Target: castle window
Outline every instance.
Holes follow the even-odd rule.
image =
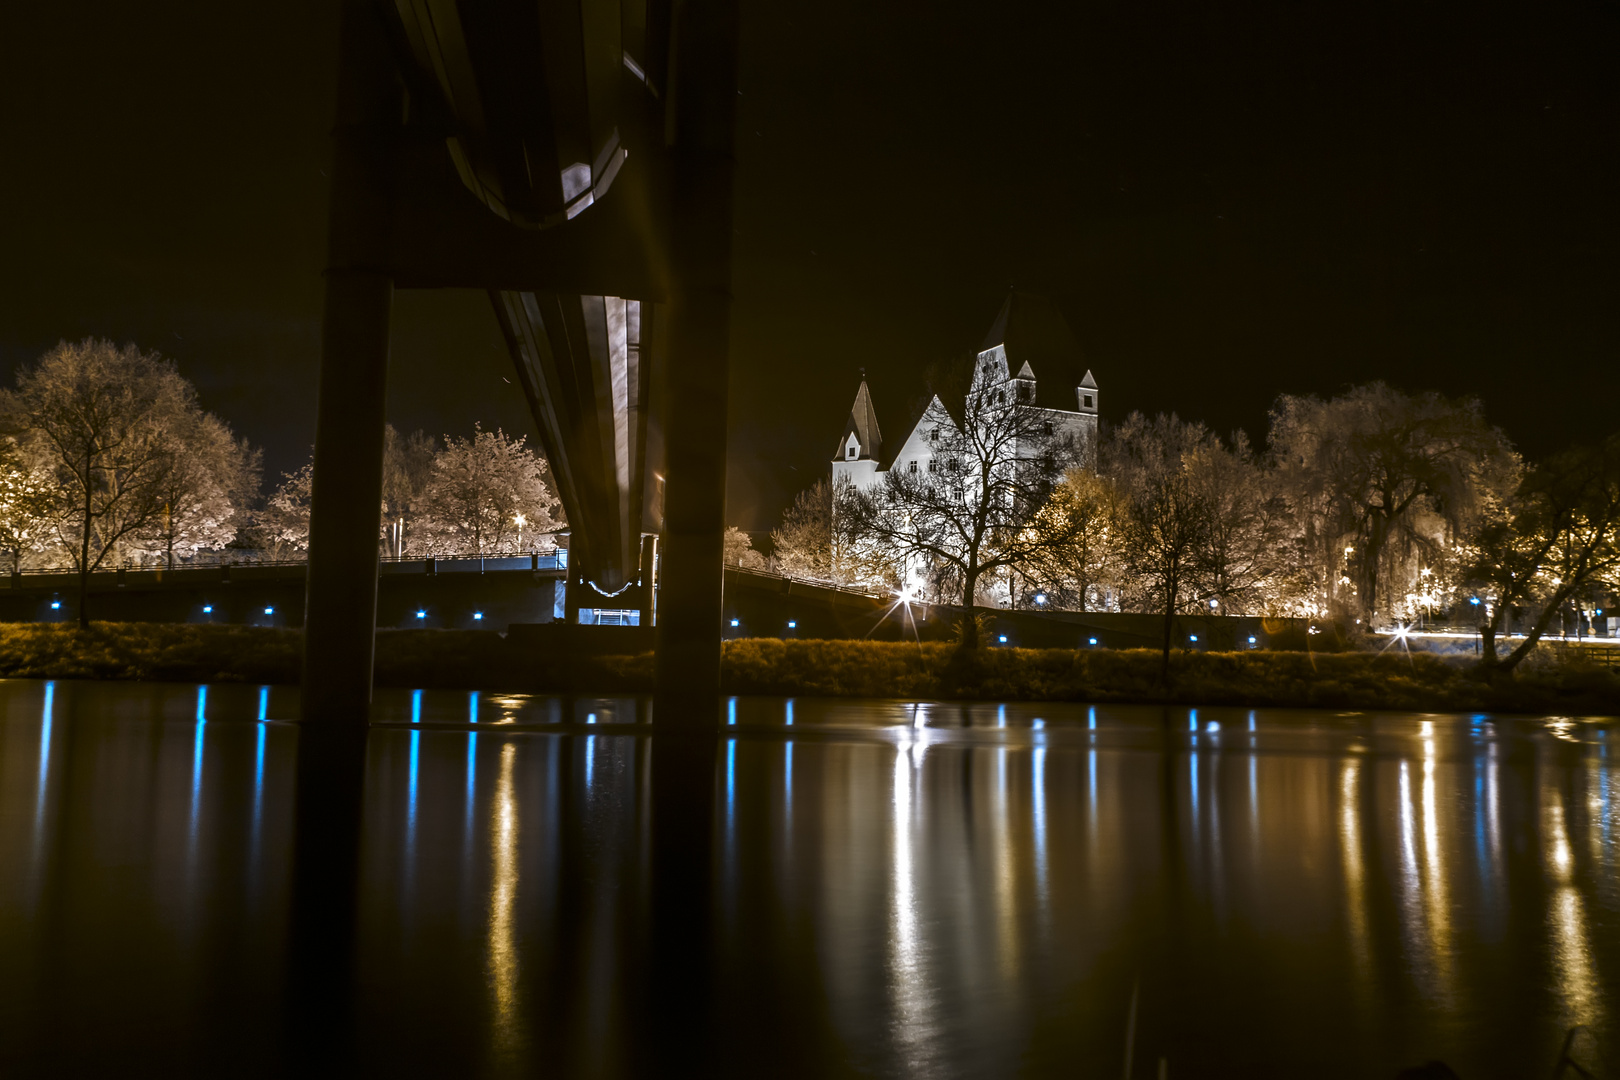
[[[928,463],[928,471],[931,473],[937,473],[939,470],[939,464],[937,460],[931,459]]]
[[[1024,401],[1029,401],[1032,396],[1032,387],[1021,383],[1018,389],[1018,399]]]
[[[998,390],[997,395],[997,403],[1001,404],[1005,402],[1005,390]]]
[[[914,460],[909,462],[909,466],[908,471],[913,474],[918,471],[917,466],[918,462]]]
[[[1094,407],[1093,402],[1093,395],[1083,395],[1083,404],[1085,408],[1090,408]]]
[[[857,455],[857,447],[855,444],[851,444],[847,449],[846,456],[847,460],[855,460]]]
[[[936,427],[931,430],[930,437],[930,441],[934,442],[938,442],[940,434],[940,429]]]
[[[1047,437],[1053,435],[1054,431],[1053,424],[1050,422],[1045,422],[1043,426],[1044,433]]]

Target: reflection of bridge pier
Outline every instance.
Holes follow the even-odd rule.
[[[581,586],[609,595],[642,588],[641,608],[652,614],[643,521],[663,537],[657,723],[673,736],[658,746],[653,776],[653,991],[662,999],[648,1072],[699,1072],[709,1037],[701,990],[707,965],[708,852],[719,672],[730,282],[732,153],[737,61],[737,0],[552,0],[530,5],[457,4],[451,0],[344,0],[314,472],[286,1007],[292,1071],[348,1074],[361,815],[376,614],[385,393],[393,289],[475,287],[489,292],[572,524],[569,563]],[[661,369],[664,499],[648,503],[647,451],[654,368]]]

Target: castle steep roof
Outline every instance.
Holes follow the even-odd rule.
[[[1074,388],[1079,384],[1077,377],[1085,369],[1079,344],[1063,315],[1049,298],[1031,293],[1010,290],[980,347],[981,353],[999,346],[1005,350],[1009,370],[1017,370],[1015,378],[1034,379],[1039,371],[1041,390],[1037,391],[1038,404],[1073,409]]]
[[[859,445],[858,459],[877,459],[881,451],[881,436],[867,383],[863,377],[847,422],[840,437],[834,457],[841,460],[845,458],[845,448],[852,432],[856,435]]]

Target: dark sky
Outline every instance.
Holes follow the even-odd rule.
[[[1266,410],[1279,392],[1327,392],[1366,379],[1482,397],[1489,415],[1531,456],[1614,429],[1620,353],[1620,8],[1612,3],[1439,4],[871,3],[744,3],[733,342],[731,520],[766,528],[792,493],[821,475],[865,366],[887,436],[899,437],[925,367],[977,345],[1009,286],[1050,295],[1066,314],[1101,387],[1104,418],[1163,409],[1263,438]],[[0,375],[64,338],[100,334],[165,351],[200,388],[205,404],[266,449],[272,473],[298,465],[312,437],[336,4],[54,2],[8,10],[0,88],[4,140],[0,163]],[[397,426],[460,434],[475,422],[533,433],[483,295],[403,292],[398,299],[390,413]]]

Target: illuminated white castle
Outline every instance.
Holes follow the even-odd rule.
[[[1078,368],[1079,350],[1062,317],[1046,300],[1025,294],[1010,293],[978,352],[971,394],[996,394],[996,402],[1012,403],[1031,412],[1031,422],[1044,426],[1046,434],[1074,449],[1076,463],[1094,467],[1099,407],[1098,387],[1089,369],[1074,387],[1072,398],[1068,386],[1038,392],[1032,360],[1058,370]],[[946,426],[959,432],[958,421],[936,394],[893,455],[885,458],[877,417],[866,382],[863,378],[831,464],[835,489],[844,480],[866,489],[878,486],[892,468],[915,472],[938,472],[942,466],[932,452]],[[1011,364],[1019,365],[1014,375]]]

